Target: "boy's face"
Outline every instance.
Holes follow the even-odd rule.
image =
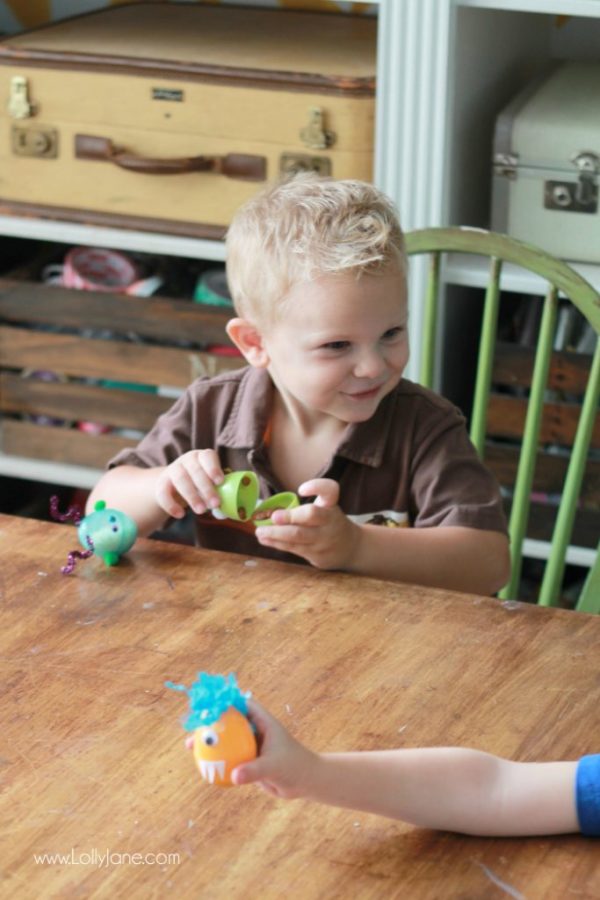
[[[278,389],[288,403],[297,404],[306,415],[323,414],[333,416],[346,423],[366,421],[372,416],[380,402],[400,381],[408,360],[407,307],[405,280],[395,266],[391,266],[377,274],[323,276],[311,282],[295,285],[287,296],[281,318],[263,334],[263,345],[269,360],[268,368]]]

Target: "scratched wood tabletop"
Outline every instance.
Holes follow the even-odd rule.
[[[0,515],[0,792],[0,896],[10,898],[251,898],[375,898],[528,898],[600,898],[599,843],[576,835],[525,839],[480,839],[429,831],[389,820],[301,801],[276,800],[255,787],[224,789],[204,785],[183,742],[187,697],[164,688],[166,678],[190,684],[198,670],[237,674],[242,689],[249,690],[311,747],[325,751],[445,744],[470,746],[522,760],[571,758],[600,750],[600,617],[400,585],[140,539],[119,566],[108,569],[96,556],[79,564],[70,577],[59,569],[77,543],[73,527]]]

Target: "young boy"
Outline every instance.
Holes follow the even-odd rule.
[[[309,563],[317,567],[483,594],[493,594],[508,580],[508,541],[498,488],[470,445],[461,413],[441,397],[402,378],[408,359],[406,265],[402,232],[391,202],[370,184],[302,176],[267,188],[237,211],[227,236],[227,275],[237,314],[227,325],[227,333],[250,365],[242,370],[194,382],[135,449],[119,453],[90,496],[89,507],[99,498],[131,515],[144,535],[192,509],[199,542],[202,546]],[[227,470],[254,470],[259,477],[262,499],[286,489],[315,500],[288,511],[277,510],[269,527],[219,520],[211,515],[221,502],[215,488]]]
[[[587,756],[576,762],[519,763],[510,761],[479,751],[462,748],[431,748],[345,753],[316,754],[293,738],[281,724],[254,700],[248,700],[248,713],[258,732],[260,754],[255,760],[238,766],[231,775],[236,785],[258,782],[269,793],[282,798],[305,798],[332,805],[378,814],[424,827],[478,835],[500,836],[553,834],[579,831],[588,836],[600,836],[600,755]]]

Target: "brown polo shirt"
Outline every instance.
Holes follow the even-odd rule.
[[[384,400],[369,421],[349,425],[333,458],[313,477],[331,477],[340,484],[340,505],[343,511],[357,520],[389,525],[404,524],[414,527],[460,526],[506,532],[506,524],[497,483],[480,461],[468,437],[463,415],[443,397],[404,379]],[[262,369],[246,368],[218,376],[196,380],[134,449],[123,450],[108,463],[109,468],[125,464],[143,467],[166,466],[188,450],[212,448],[217,451],[223,468],[232,470],[253,469],[259,477],[261,500],[284,489],[272,472],[264,439],[270,417],[274,387],[268,373]],[[300,562],[300,558],[262,547],[255,539],[251,525],[216,519],[209,513],[195,518],[198,544],[210,548]]]

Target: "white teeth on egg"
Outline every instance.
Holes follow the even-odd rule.
[[[212,761],[200,759],[199,762],[200,771],[203,778],[211,784],[215,783],[215,776],[217,776],[219,780],[224,781],[226,764],[224,760],[220,760]]]

